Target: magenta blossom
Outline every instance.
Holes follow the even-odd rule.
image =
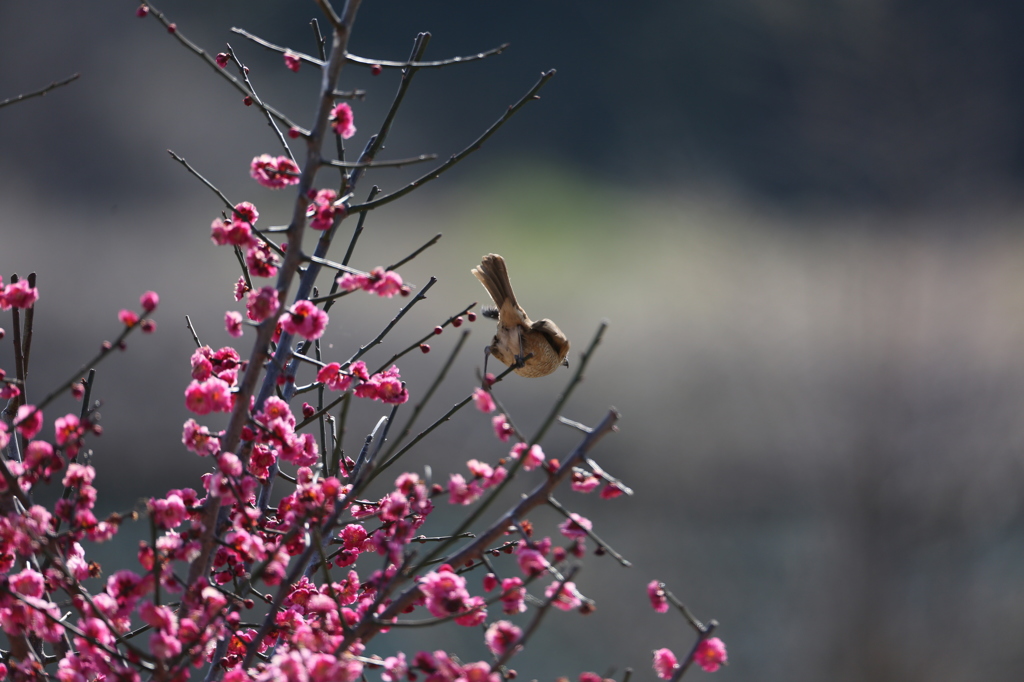
[[[157,307],[159,303],[159,295],[153,291],[146,291],[140,298],[140,304],[144,311],[147,313],[153,312]]]
[[[659,613],[666,613],[669,609],[669,605],[663,584],[657,580],[652,580],[647,587],[648,594],[651,602],[652,608]]]
[[[525,450],[527,453],[523,463],[523,469],[527,471],[531,471],[544,463],[545,459],[544,453],[539,445],[534,445],[530,446],[527,452],[527,443],[518,443],[511,448],[510,457],[514,460],[518,459]]]
[[[502,413],[492,417],[492,426],[498,439],[506,443],[514,433],[514,430],[507,420],[506,416]]]
[[[492,413],[496,408],[495,401],[489,392],[478,387],[474,389],[473,398],[476,408],[483,413]]]
[[[307,300],[302,300],[295,303],[280,319],[283,329],[290,334],[296,334],[310,340],[319,338],[323,333],[328,323],[328,315],[314,304]]]
[[[298,184],[300,171],[297,165],[290,158],[283,156],[273,157],[267,153],[254,158],[251,163],[250,174],[259,184],[272,189],[279,189],[286,186]]]
[[[563,583],[555,582],[548,586],[545,591],[545,597],[550,598],[554,597],[552,605],[564,611],[568,611],[580,607],[582,601],[576,588],[574,583],[569,580]],[[558,593],[555,597],[555,591],[558,587]]]
[[[370,273],[362,274],[347,273],[337,279],[338,286],[347,291],[352,291],[359,289],[376,294],[382,297],[390,298],[403,291],[403,281],[399,273],[377,266]]]
[[[591,530],[592,526],[592,522],[588,519],[576,513],[571,513],[569,518],[559,526],[560,532],[566,537],[572,539],[581,539],[587,537],[587,531]]]
[[[24,309],[31,308],[38,299],[39,296],[38,289],[34,287],[30,287],[27,280],[21,280],[6,287],[0,284],[0,310],[6,310],[12,307]]]
[[[701,668],[707,672],[715,672],[722,665],[727,663],[727,654],[725,646],[721,639],[713,637],[701,641],[694,654],[694,659]]]
[[[344,139],[349,139],[355,134],[356,129],[353,123],[354,119],[353,113],[349,104],[345,103],[338,103],[330,113],[330,119],[333,130]]]
[[[229,335],[235,338],[241,337],[243,333],[242,322],[242,317],[240,313],[236,311],[227,311],[225,315],[225,328]]]
[[[485,633],[485,643],[492,653],[497,657],[504,655],[512,645],[516,644],[521,637],[522,633],[520,628],[508,621],[500,620],[491,624],[487,629]]]
[[[327,230],[332,226],[337,214],[344,212],[344,206],[336,207],[337,193],[332,189],[323,189],[316,192],[313,198],[313,202],[307,209],[307,215],[310,219],[310,228],[320,231]]]
[[[659,678],[666,680],[671,679],[675,670],[678,666],[678,660],[672,651],[666,648],[662,648],[654,651],[653,667]]]
[[[19,407],[14,420],[14,424],[18,432],[22,434],[26,439],[32,439],[41,430],[43,423],[43,413],[32,405],[25,404]]]
[[[258,290],[251,291],[248,296],[246,306],[249,319],[257,323],[262,323],[263,321],[276,315],[280,307],[279,296],[276,289],[269,286],[265,286]]]

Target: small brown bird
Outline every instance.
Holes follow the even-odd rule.
[[[490,254],[483,257],[480,265],[470,270],[483,285],[497,307],[496,311],[483,310],[483,314],[498,319],[497,331],[487,352],[508,367],[516,364],[515,373],[525,377],[536,377],[545,376],[555,371],[559,365],[568,366],[567,356],[570,346],[569,340],[553,321],[544,319],[533,322],[518,304],[509,279],[504,259],[498,254]]]

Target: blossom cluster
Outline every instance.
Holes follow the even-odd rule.
[[[357,397],[380,401],[389,404],[402,404],[408,401],[409,393],[400,375],[399,369],[393,365],[388,369],[370,375],[364,361],[357,361],[345,368],[338,362],[328,363],[317,372],[317,381],[333,391],[346,391],[358,380],[353,392]]]
[[[360,274],[346,273],[337,279],[337,283],[340,289],[347,291],[353,291],[359,289],[387,298],[408,291],[404,286],[401,276],[396,272],[379,267],[375,267],[370,273]]]

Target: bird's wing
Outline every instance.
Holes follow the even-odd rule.
[[[569,350],[570,343],[566,336],[552,320],[546,318],[532,322],[531,330],[541,333],[547,340],[558,355],[559,358],[564,359]]]

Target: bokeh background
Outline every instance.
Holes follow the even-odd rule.
[[[469,54],[511,41],[503,56],[418,75],[383,156],[448,155],[466,146],[549,67],[559,75],[479,153],[407,200],[372,213],[352,264],[367,268],[396,261],[441,231],[441,242],[401,270],[408,282],[441,281],[370,360],[378,363],[484,293],[468,270],[486,252],[506,255],[520,299],[533,317],[553,317],[572,339],[575,362],[604,317],[611,326],[565,416],[595,424],[612,404],[622,411],[621,432],[603,441],[595,457],[638,493],[608,503],[565,492],[561,501],[595,520],[595,530],[635,563],[625,570],[606,557],[589,557],[577,583],[599,606],[592,617],[554,613],[516,666],[524,680],[635,668],[638,679],[652,679],[650,651],[665,645],[684,655],[693,638],[681,617],[654,614],[646,604],[645,582],[659,577],[702,618],[718,618],[731,660],[717,680],[902,682],[1020,679],[1024,672],[1024,239],[1020,185],[1024,175],[1024,6],[1010,2],[794,0],[611,3],[603,0],[505,3],[392,1],[363,3],[350,49],[357,55],[403,60],[417,31],[431,31],[430,59]],[[248,178],[248,160],[278,147],[261,115],[151,19],[137,20],[132,3],[0,3],[0,100],[80,71],[79,82],[0,112],[0,275],[37,271],[41,289],[29,395],[42,396],[117,332],[116,313],[149,288],[161,293],[157,335],[132,339],[127,352],[99,368],[104,434],[94,453],[104,511],[129,508],[141,497],[196,483],[206,464],[179,445],[192,341],[183,321],[188,314],[205,344],[227,345],[222,322],[238,272],[232,254],[209,244],[209,223],[222,210],[217,198],[165,154],[177,151],[232,199],[256,202],[265,225],[284,223],[291,197],[260,188]],[[306,125],[319,78],[308,65],[295,75],[274,55],[228,31],[233,25],[312,53],[312,2],[169,0],[162,5],[186,36],[215,53],[229,41],[248,66],[260,96]],[[505,453],[482,414],[466,410],[428,438],[406,466],[430,465],[440,479],[472,457],[493,461]],[[352,296],[336,307],[323,352],[344,359],[389,321],[403,302]],[[532,432],[570,376],[565,370],[545,379],[505,381],[498,394],[523,430]],[[348,68],[341,87],[369,90],[356,109],[355,152],[377,127],[397,85],[397,73]],[[491,331],[479,320],[447,381],[424,414],[429,422],[472,389]],[[451,330],[400,365],[416,400],[458,338]],[[483,654],[479,633],[450,629],[400,634],[404,648],[451,647],[472,658]],[[348,441],[353,449],[380,415],[379,406],[360,406],[351,417]],[[426,168],[374,172],[369,180],[390,191]],[[562,456],[579,438],[561,426],[543,444],[549,456]],[[132,560],[131,540],[97,550],[112,570]],[[0,366],[11,368],[10,334],[0,345]],[[541,512],[534,520],[545,533],[560,519]],[[433,529],[440,534],[455,515],[443,508]]]

